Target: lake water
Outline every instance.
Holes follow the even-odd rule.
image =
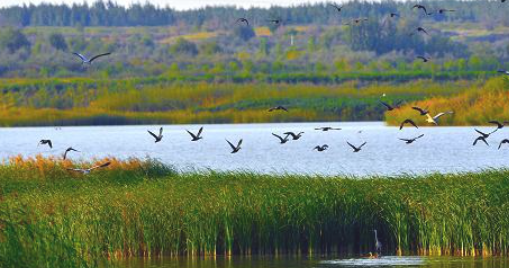
[[[151,157],[185,171],[210,169],[220,171],[252,171],[262,173],[277,173],[335,175],[373,175],[422,174],[437,172],[451,173],[455,172],[478,171],[483,169],[509,167],[509,146],[497,151],[498,143],[505,138],[509,138],[509,130],[503,129],[489,137],[490,147],[482,143],[473,148],[472,142],[478,136],[473,127],[449,127],[405,128],[401,131],[394,127],[388,127],[379,122],[366,123],[304,123],[270,124],[206,125],[203,133],[204,139],[193,143],[185,129],[195,132],[199,129],[200,125],[178,125],[164,126],[164,139],[156,144],[146,130],[158,131],[159,126],[117,126],[45,128],[0,128],[0,158],[21,154],[25,156],[44,155],[62,155],[65,148],[72,146],[82,152],[72,153],[68,157],[77,160],[86,160],[96,157],[114,156],[121,159],[132,157],[144,158]],[[305,132],[301,139],[281,145],[271,133],[281,134],[286,131]],[[231,154],[226,139],[236,143],[241,137],[244,141],[242,149],[238,154]],[[413,144],[408,145],[397,138],[412,138],[424,133],[424,137]],[[354,154],[346,141],[357,145],[368,142],[362,151]],[[52,139],[55,148],[50,149],[46,146],[37,146],[39,139]],[[339,127],[343,130],[325,132],[313,130],[322,126]],[[314,146],[329,144],[329,150],[322,152],[313,151]],[[495,128],[481,127],[479,129],[488,132]]]
[[[405,267],[410,268],[414,267],[429,268],[505,268],[509,267],[509,260],[505,258],[459,258],[441,257],[437,258],[419,257],[384,257],[377,259],[334,259],[330,260],[320,259],[296,258],[269,258],[253,257],[251,258],[238,258],[226,259],[222,258],[214,259],[157,259],[131,259],[120,263],[120,266],[126,268],[331,268],[373,267],[381,267],[388,268]]]

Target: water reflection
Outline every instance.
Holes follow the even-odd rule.
[[[445,268],[509,268],[509,259],[505,258],[475,258],[429,257],[384,257],[377,259],[364,259],[360,258],[342,259],[324,259],[318,258],[294,257],[272,258],[273,257],[225,258],[220,257],[207,259],[185,258],[131,259],[119,263],[120,267],[125,268],[302,268],[367,267],[381,267],[385,268],[396,267]]]

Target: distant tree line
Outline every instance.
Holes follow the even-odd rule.
[[[126,7],[110,1],[99,1],[92,4],[55,5],[51,4],[28,5],[0,8],[0,23],[17,26],[158,26],[182,24],[197,27],[215,27],[226,29],[230,27],[238,17],[246,17],[253,23],[257,25],[268,25],[268,18],[281,18],[286,25],[327,24],[339,24],[349,19],[361,17],[381,18],[392,12],[397,12],[404,16],[418,16],[421,12],[410,9],[417,1],[404,2],[384,1],[380,3],[355,0],[346,4],[344,10],[340,14],[333,8],[324,3],[291,7],[274,7],[267,9],[258,8],[242,9],[231,7],[209,7],[185,11],[177,11],[169,7],[157,7],[149,3],[143,4],[136,4]],[[440,8],[455,9],[455,12],[444,15],[436,14],[427,18],[436,21],[480,22],[493,25],[509,25],[509,4],[503,4],[498,0],[475,0],[471,1],[455,0],[434,1],[426,0],[418,2],[427,6],[432,11]],[[423,19],[428,16],[419,16]]]

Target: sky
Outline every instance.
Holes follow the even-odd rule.
[[[248,8],[252,6],[261,7],[269,7],[273,5],[286,6],[298,5],[307,3],[326,2],[323,0],[149,0],[148,2],[158,6],[168,6],[180,10],[185,10],[198,8],[206,6],[217,5],[223,5],[236,6]],[[30,4],[28,3],[38,4],[42,2],[47,3],[61,4],[62,3],[70,4],[75,3],[83,3],[83,0],[0,0],[0,7],[2,7],[23,4],[23,3]],[[133,3],[146,3],[146,0],[113,0],[113,2],[124,5],[129,5]],[[92,3],[96,0],[88,0],[87,3]],[[334,2],[340,3],[345,0],[338,0]]]

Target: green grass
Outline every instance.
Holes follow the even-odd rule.
[[[369,178],[361,179],[334,177],[274,176],[237,173],[178,174],[163,166],[153,163],[129,170],[118,168],[101,171],[86,177],[67,174],[58,163],[50,168],[36,170],[32,167],[4,166],[0,167],[0,260],[4,267],[95,267],[108,258],[141,256],[287,254],[358,254],[373,251],[373,230],[377,229],[386,254],[459,255],[507,255],[509,243],[509,170],[493,171],[455,175],[431,175],[423,177],[403,176],[395,178]]]

